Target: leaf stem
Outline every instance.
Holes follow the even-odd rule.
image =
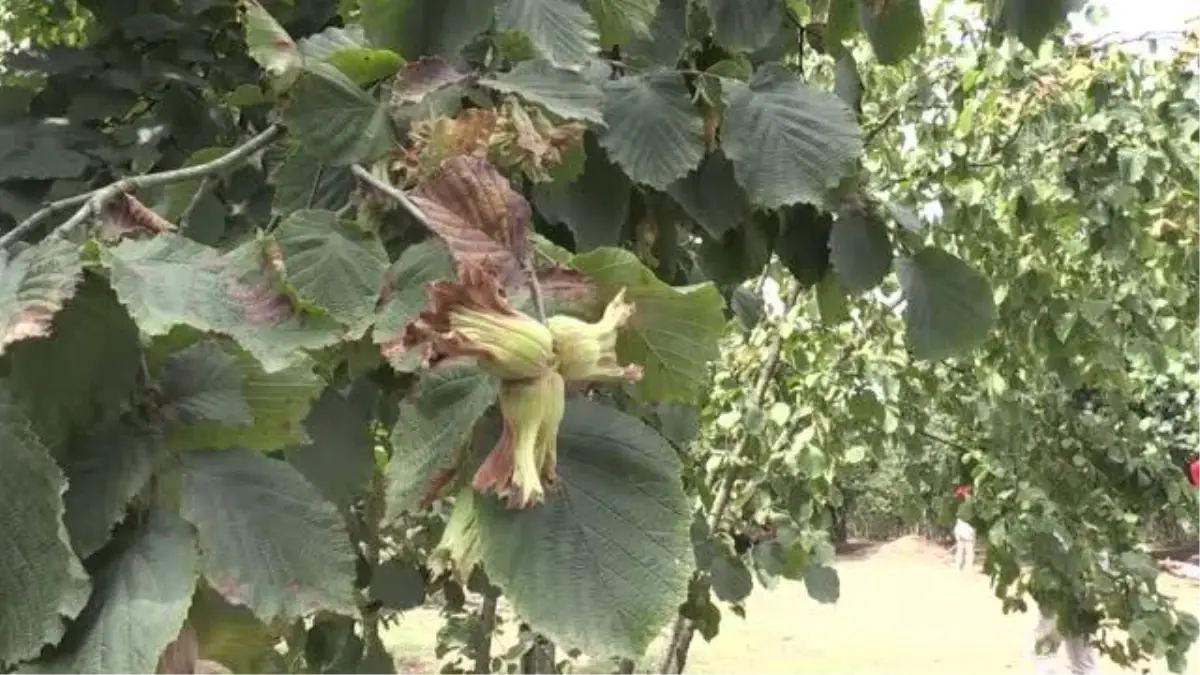
[[[165,171],[123,178],[98,189],[47,204],[0,237],[0,249],[17,241],[43,221],[56,213],[78,206],[78,210],[67,220],[51,231],[50,236],[65,237],[90,217],[102,212],[105,206],[119,195],[135,191],[198,178],[207,178],[222,172],[269,145],[282,134],[283,128],[278,125],[271,125],[261,133],[217,159],[201,164]]]

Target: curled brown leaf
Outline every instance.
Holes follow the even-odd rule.
[[[414,190],[411,201],[427,215],[428,225],[446,244],[459,265],[468,265],[488,271],[499,279],[504,287],[514,287],[522,281],[522,268],[528,252],[528,238],[527,225],[531,218],[531,207],[525,199],[493,165],[479,157],[457,156],[444,161],[437,171]]]

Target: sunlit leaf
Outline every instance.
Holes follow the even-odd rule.
[[[573,257],[571,265],[584,272],[598,283],[606,297],[610,297],[623,288],[627,288],[626,299],[635,303],[635,313],[629,324],[620,334],[618,344],[620,362],[644,365],[644,378],[636,385],[639,398],[648,401],[668,401],[691,402],[704,390],[707,380],[707,363],[719,357],[718,343],[725,325],[724,302],[713,284],[702,284],[684,287],[672,287],[661,281],[629,251],[604,248]]]
[[[167,444],[174,451],[204,448],[225,448],[236,447],[266,451],[276,450],[308,441],[303,422],[315,400],[324,386],[324,382],[314,371],[315,364],[308,358],[279,371],[267,373],[253,356],[243,350],[231,350],[231,354],[236,362],[242,383],[242,393],[251,410],[251,421],[246,424],[226,424],[215,421],[194,422],[189,424],[169,424],[166,429]]]

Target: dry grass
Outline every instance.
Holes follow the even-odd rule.
[[[696,637],[687,673],[893,673],[1033,673],[1031,652],[1034,617],[1029,614],[1003,615],[982,574],[958,574],[945,551],[922,541],[904,539],[839,560],[842,594],[836,605],[819,605],[809,599],[801,583],[783,582],[771,592],[757,587],[748,602],[745,621],[725,611],[720,635],[710,644]],[[435,612],[412,612],[385,638],[405,672],[430,672],[437,620]],[[1184,606],[1195,612],[1200,604],[1200,585],[1163,575],[1162,586]],[[1200,646],[1192,646],[1188,672],[1200,672]],[[1134,672],[1103,662],[1101,673]],[[1165,663],[1154,663],[1147,672],[1166,673]],[[653,670],[654,656],[648,656],[643,672]],[[504,649],[512,642],[501,637],[498,647]],[[662,645],[654,645],[649,652],[654,655]]]

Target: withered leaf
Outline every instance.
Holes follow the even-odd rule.
[[[423,57],[417,61],[408,64],[396,75],[392,83],[391,102],[393,106],[398,106],[418,103],[431,93],[464,80],[468,75],[457,70],[445,60],[437,57]]]
[[[459,156],[447,160],[413,191],[412,202],[427,215],[429,227],[445,241],[451,253],[460,266],[465,264],[488,269],[508,288],[516,287],[522,280],[522,264],[528,253],[528,238],[527,225],[531,218],[531,207],[522,195],[513,189],[508,180],[490,163],[477,157]]]

